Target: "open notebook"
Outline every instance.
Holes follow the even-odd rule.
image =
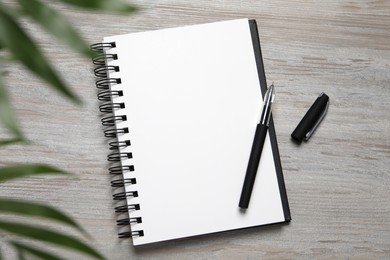
[[[114,195],[114,199],[124,203],[116,208],[116,212],[130,215],[119,220],[118,225],[129,225],[132,231],[120,233],[121,237],[132,236],[135,245],[262,225],[290,221],[290,215],[272,119],[266,139],[249,208],[244,213],[238,205],[256,127],[262,108],[262,96],[267,90],[256,24],[255,20],[241,19],[228,21],[106,37],[102,43],[93,45],[94,49],[103,53],[93,61],[97,66],[95,73],[98,77],[99,99],[105,102],[100,106],[101,112],[113,112],[102,120],[106,127],[105,136],[118,138],[109,147],[119,150],[109,155],[109,160],[118,163],[110,168],[114,187],[123,186],[125,191]]]

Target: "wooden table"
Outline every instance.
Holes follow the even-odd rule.
[[[321,1],[224,1],[150,0],[136,2],[142,9],[136,14],[127,16],[100,14],[52,3],[76,26],[90,43],[99,42],[104,36],[246,17],[256,19],[258,23],[267,80],[275,83],[277,94],[273,113],[286,186],[293,220],[287,225],[262,227],[174,241],[133,249],[130,240],[118,240],[112,198],[113,191],[109,184],[106,157],[109,151],[101,126],[91,61],[78,56],[50,37],[30,21],[24,19],[24,25],[35,35],[57,69],[72,88],[83,100],[83,106],[79,107],[60,96],[17,64],[12,64],[5,68],[12,101],[25,134],[34,143],[28,146],[14,145],[0,150],[1,164],[36,162],[48,163],[74,173],[74,177],[37,177],[2,184],[0,195],[42,201],[61,209],[75,218],[92,235],[93,240],[85,240],[110,259],[147,258],[180,259],[197,258],[229,259],[257,258],[289,259],[294,258],[357,259],[390,258],[390,45],[390,2],[386,0],[370,1],[343,1],[339,0]],[[322,91],[328,94],[331,102],[327,117],[309,141],[297,147],[290,139],[290,134],[311,104]],[[15,255],[12,250],[2,246],[3,256],[8,259]],[[76,255],[63,252],[69,259]]]

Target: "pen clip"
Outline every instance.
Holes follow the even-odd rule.
[[[321,122],[325,116],[327,112],[329,105],[329,100],[328,100],[325,108],[321,115],[318,119],[317,121],[311,130],[307,133],[306,133],[305,137],[305,141],[308,141]],[[325,93],[321,93],[321,95],[319,96],[321,96]]]

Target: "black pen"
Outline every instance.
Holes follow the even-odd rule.
[[[247,209],[248,207],[251,195],[257,172],[259,163],[269,124],[271,113],[271,105],[274,99],[274,88],[273,83],[268,89],[264,97],[264,104],[260,120],[257,126],[253,143],[248,164],[245,178],[240,198],[239,207],[243,209]]]

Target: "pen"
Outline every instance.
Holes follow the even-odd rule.
[[[264,97],[264,104],[261,116],[258,124],[257,125],[254,139],[247,168],[247,169],[243,186],[239,203],[239,207],[243,209],[247,209],[248,207],[251,195],[257,172],[263,147],[269,124],[271,113],[271,105],[274,99],[274,88],[273,83],[268,89]]]

